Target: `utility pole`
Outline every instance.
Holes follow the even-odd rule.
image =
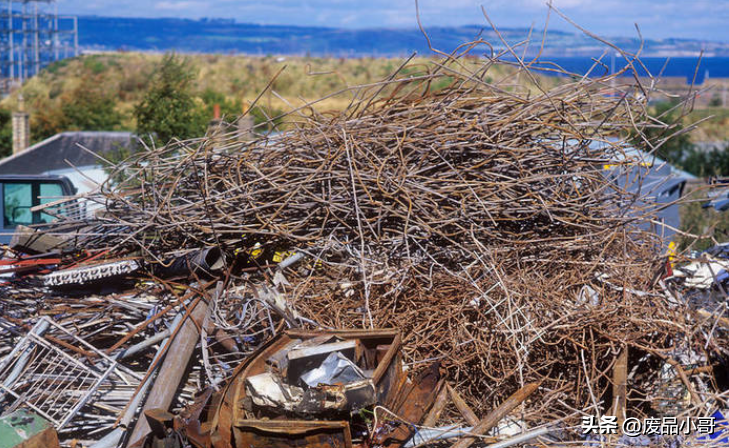
[[[38,3],[36,2],[34,3],[33,24],[34,46],[34,74],[40,73],[40,52],[39,48],[40,30],[38,16]]]
[[[78,57],[79,53],[78,34],[78,17],[74,15],[73,20],[74,26],[73,30],[74,42],[74,57]]]
[[[9,77],[11,81],[15,78],[15,66],[14,55],[15,57],[14,38],[13,19],[14,17],[12,4],[12,0],[7,0],[8,22],[8,34],[9,32],[8,41],[9,65]]]
[[[52,39],[53,44],[54,54],[54,61],[59,61],[59,36],[58,32],[53,32],[58,30],[58,6],[56,3],[53,19],[52,30],[53,41]]]

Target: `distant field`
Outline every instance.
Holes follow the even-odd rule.
[[[258,104],[273,114],[284,112],[352,86],[380,81],[390,75],[403,62],[403,58],[338,58],[205,55],[186,56],[196,76],[194,91],[200,98],[212,92],[233,103],[240,105],[240,109],[228,113],[239,113],[264,90],[272,78],[285,67],[272,86],[260,99]],[[32,118],[32,129],[45,129],[45,135],[62,129],[53,129],[54,114],[61,109],[64,100],[89,86],[101,86],[114,102],[114,107],[122,117],[121,129],[134,129],[133,109],[147,88],[155,66],[162,58],[161,54],[117,52],[95,54],[61,61],[49,67],[39,76],[27,82],[22,91]],[[693,134],[697,140],[728,140],[729,111],[716,108],[707,111],[695,111],[690,118],[698,119],[709,114],[715,114],[720,116]],[[353,98],[353,92],[345,92],[314,104],[316,111],[343,110]],[[434,68],[435,59],[417,58],[401,73],[415,75]],[[496,66],[489,69],[487,81],[496,81],[508,75],[511,69],[504,66]],[[542,85],[548,88],[563,82],[568,78],[540,77]],[[17,97],[16,93],[0,102],[0,108],[14,109]],[[479,64],[478,60],[463,60],[463,64]],[[444,87],[449,81],[445,78],[440,85],[433,88]],[[36,133],[37,140],[43,136]]]

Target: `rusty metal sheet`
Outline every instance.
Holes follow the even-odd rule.
[[[217,395],[219,404],[208,420],[210,428],[210,437],[211,445],[216,448],[229,448],[233,446],[233,424],[239,386],[244,387],[245,378],[263,371],[263,364],[267,358],[291,342],[291,337],[284,333],[274,338],[263,346],[255,353],[242,362],[235,370],[231,378]]]
[[[434,402],[439,392],[438,388],[443,386],[440,375],[438,364],[433,364],[412,381],[404,385],[397,393],[396,406],[390,409],[402,420],[393,420],[379,430],[376,429],[372,441],[372,445],[394,448],[402,446],[414,434],[414,427],[404,422],[417,424],[421,422]],[[384,421],[392,418],[387,415],[382,415]]]
[[[181,412],[174,420],[173,426],[176,431],[181,431],[184,429],[188,441],[195,447],[204,448],[211,446],[210,435],[210,424],[207,422],[201,423],[201,416],[217,403],[212,400],[214,389],[209,387],[196,396],[194,403]]]
[[[234,435],[236,447],[261,448],[352,448],[352,443],[349,423],[342,421],[333,422],[327,421],[286,421],[264,420],[241,420],[235,424]]]
[[[143,414],[153,435],[158,438],[164,439],[167,434],[167,429],[172,427],[172,423],[174,418],[174,415],[163,409],[155,408],[157,409],[149,409],[144,411]]]

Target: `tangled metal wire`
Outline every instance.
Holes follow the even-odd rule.
[[[478,413],[491,409],[525,383],[541,381],[540,392],[525,406],[524,420],[547,421],[590,408],[608,411],[614,402],[614,374],[620,354],[628,351],[627,407],[633,415],[659,412],[650,391],[666,362],[675,362],[674,353],[692,352],[709,365],[726,342],[726,330],[710,331],[711,323],[696,318],[688,307],[660,285],[661,242],[639,226],[652,218],[656,206],[619,186],[606,167],[632,164],[625,137],[640,138],[646,126],[670,127],[646,115],[646,103],[652,86],[614,75],[590,77],[567,76],[553,88],[522,59],[466,57],[483,42],[471,42],[455,53],[403,74],[408,62],[385,81],[348,89],[352,105],[342,113],[320,114],[310,104],[286,114],[287,131],[244,142],[234,133],[169,144],[165,148],[143,151],[115,167],[113,178],[126,181],[105,185],[97,199],[106,202],[106,212],[94,219],[60,224],[66,231],[76,226],[79,246],[118,253],[137,252],[154,264],[176,252],[216,246],[228,255],[229,278],[252,251],[263,252],[252,263],[265,264],[277,250],[307,253],[308,261],[286,270],[283,288],[290,306],[304,317],[330,327],[399,327],[404,333],[408,361],[414,369],[428,360],[439,360]],[[693,411],[705,411],[721,399],[711,387],[698,392],[687,379]],[[491,77],[495,66],[508,67],[495,82]],[[640,61],[626,54],[628,71]]]

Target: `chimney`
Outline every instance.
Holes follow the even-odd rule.
[[[243,110],[244,115],[235,120],[233,123],[229,123],[221,118],[221,109],[219,104],[215,104],[213,108],[213,114],[214,118],[208,123],[207,135],[210,140],[210,144],[215,148],[219,147],[224,143],[226,139],[235,138],[242,141],[252,140],[254,136],[253,131],[254,122],[252,117],[245,114],[246,109]]]
[[[29,114],[25,112],[24,101],[22,94],[20,94],[18,98],[18,111],[12,113],[12,128],[13,150],[13,155],[22,152],[30,146],[30,118]]]
[[[243,141],[250,140],[254,138],[253,128],[254,126],[254,122],[253,118],[249,115],[245,115],[238,118],[236,122],[237,131],[237,135],[238,139]]]
[[[254,121],[252,115],[248,113],[248,108],[243,104],[242,111],[242,115],[238,118],[236,122],[237,132],[237,136],[239,140],[251,140],[254,138],[254,134],[253,130],[254,126]]]
[[[221,109],[219,104],[214,104],[213,109],[213,118],[208,124],[207,135],[210,139],[211,143],[214,147],[219,147],[222,143],[223,139],[222,137],[227,133],[227,129],[228,125],[221,119]]]

